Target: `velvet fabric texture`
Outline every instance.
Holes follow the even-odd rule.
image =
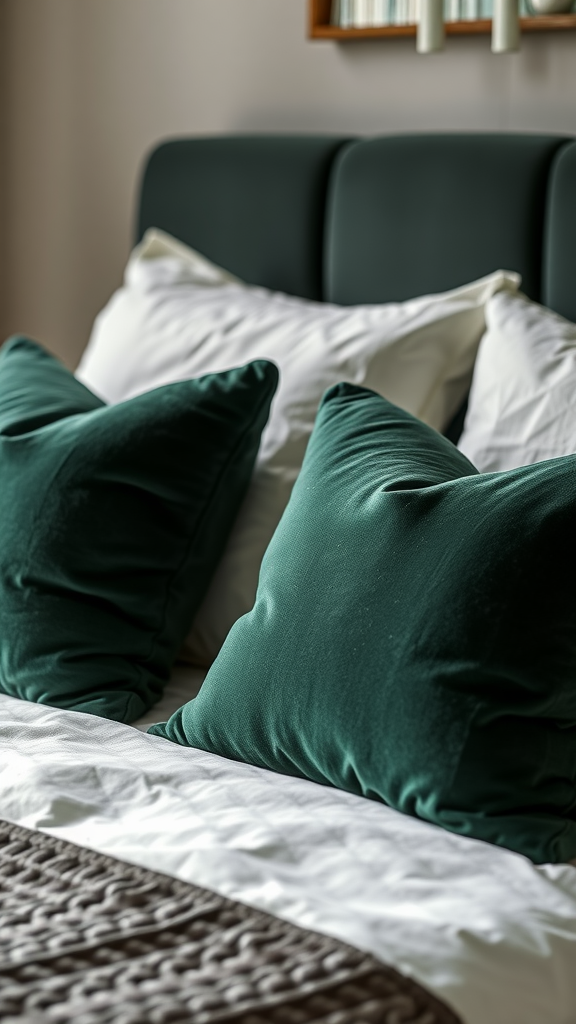
[[[555,157],[549,186],[543,254],[543,286],[542,301],[565,318],[576,322],[576,290],[574,286],[574,240],[576,229],[576,142],[572,139],[566,141]]]
[[[346,141],[343,137],[282,135],[248,135],[175,139],[163,142],[151,154],[143,176],[138,223],[138,241],[151,228],[158,228],[176,237],[246,282],[319,301],[323,296],[323,254],[328,184],[335,157]],[[495,261],[489,270],[500,265]]]
[[[263,359],[232,370],[166,386],[114,406],[106,406],[46,351],[26,338],[14,338],[0,350],[0,688],[7,695],[129,722],[144,714],[159,698],[173,661],[211,577],[248,484],[278,377],[276,367]]]
[[[255,608],[234,625],[197,698],[149,732],[172,740],[384,801],[397,809],[456,832],[510,848],[538,862],[564,860],[576,856],[576,606],[575,565],[576,456],[570,456],[504,473],[481,475],[444,437],[367,389],[341,383],[325,394],[300,477],[264,559]]]
[[[542,243],[554,159],[565,140],[560,136],[513,133],[459,133],[407,134],[359,140],[338,152],[331,177],[326,230],[325,300],[347,304],[397,301],[448,289],[483,276],[500,266],[521,273],[524,292],[535,300],[541,299]]]

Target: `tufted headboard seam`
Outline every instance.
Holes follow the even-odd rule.
[[[151,225],[166,230],[248,282],[314,299],[324,299],[344,304],[393,301],[452,288],[502,267],[522,273],[524,292],[576,321],[576,142],[564,136],[512,133],[405,134],[364,139],[317,135],[243,135],[169,140],[160,144],[151,154],[144,170],[138,214],[137,238]]]

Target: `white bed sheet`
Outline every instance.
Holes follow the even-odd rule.
[[[454,835],[353,795],[174,745],[133,728],[78,713],[61,711],[0,696],[0,817],[219,891],[309,928],[328,933],[370,951],[421,981],[459,1011],[467,1024],[573,1024],[576,1019],[576,868],[570,865],[536,867],[519,855]],[[187,680],[185,672],[164,708],[198,685],[201,675]],[[158,707],[150,718],[159,720]]]

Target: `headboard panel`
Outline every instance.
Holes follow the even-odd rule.
[[[195,248],[245,281],[309,298],[322,299],[322,256],[327,185],[334,157],[345,140],[327,136],[229,136],[177,140],[163,143],[152,153],[144,173],[138,224],[138,239],[151,226],[161,228]]]
[[[542,248],[546,194],[550,167],[563,139],[551,136],[500,134],[460,134],[456,135],[409,135],[360,141],[344,149],[336,160],[329,207],[325,296],[341,304],[401,300],[458,286],[501,268],[520,271],[525,292],[536,300],[541,296]]]
[[[545,269],[543,285],[543,302],[572,321],[576,321],[576,143],[572,141],[564,146],[558,153],[554,162],[550,184],[544,254],[545,258]]]

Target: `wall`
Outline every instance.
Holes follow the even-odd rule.
[[[0,0],[3,21],[5,122],[2,197],[4,201],[2,335],[18,330],[39,338],[74,366],[88,336],[93,316],[119,282],[131,239],[136,184],[143,155],[158,138],[176,134],[239,131],[324,131],[372,133],[421,129],[513,129],[576,133],[576,32],[525,37],[520,54],[493,57],[487,37],[448,39],[445,54],[418,58],[411,40],[342,44],[307,41],[305,0]]]

